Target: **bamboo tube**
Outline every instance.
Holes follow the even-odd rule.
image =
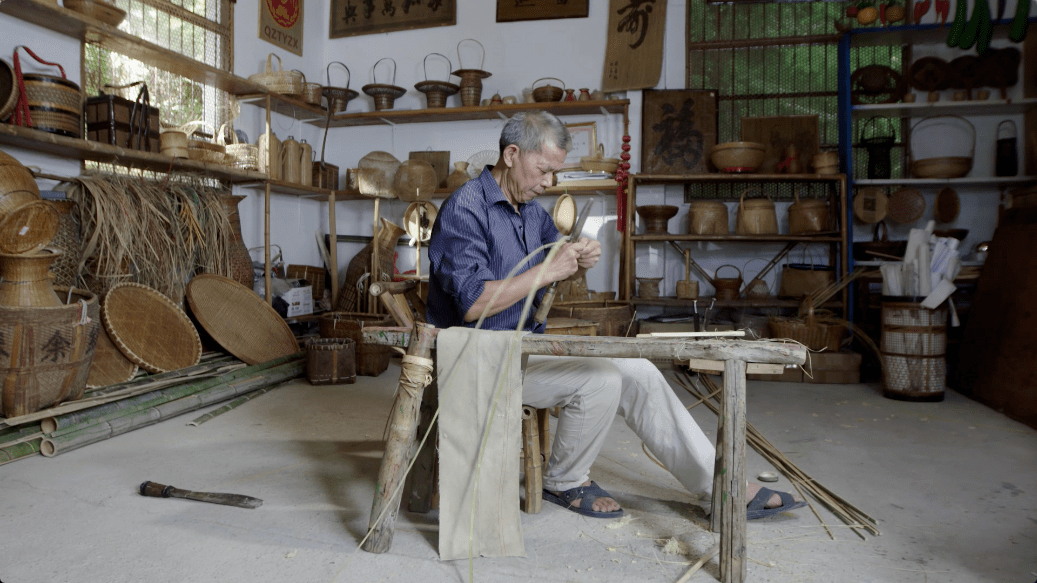
[[[13,428],[0,432],[0,448],[9,443],[24,441],[26,437],[36,434],[41,432],[40,427],[36,426],[21,428]]]
[[[380,227],[380,198],[375,198],[374,203],[373,220],[371,265],[370,274],[368,281],[368,286],[376,282],[381,281],[380,272],[380,260],[379,245],[377,244]],[[366,306],[366,309],[360,310],[369,313],[377,313],[377,303],[369,294],[361,293],[358,305]]]
[[[188,425],[196,427],[216,417],[236,408],[241,405],[255,398],[279,387],[284,384],[281,384],[254,391],[239,397],[231,401],[225,405],[217,409],[199,417],[191,421]]]
[[[34,455],[40,452],[40,446],[42,438],[35,439],[3,447],[0,447],[0,465],[12,462],[22,458]]]
[[[399,486],[404,480],[404,472],[407,467],[411,450],[414,446],[424,386],[416,387],[405,381],[406,370],[401,370],[400,386],[389,423],[389,435],[380,469],[369,525],[370,533],[362,548],[368,552],[381,553],[388,551],[391,545],[401,498],[401,490]],[[411,336],[416,339],[408,347],[408,356],[428,359],[435,340],[435,327],[422,323],[416,323]]]
[[[538,430],[538,424],[537,409],[529,406],[523,406],[522,421],[524,480],[525,497],[523,510],[527,513],[534,514],[539,513],[542,508],[542,471],[540,437]]]
[[[161,403],[115,418],[83,426],[74,431],[44,439],[40,446],[40,452],[48,458],[137,429],[151,425],[170,418],[250,392],[302,376],[305,368],[303,361],[300,359],[258,372],[260,376],[242,381],[212,387],[176,400]]]
[[[186,397],[194,393],[241,379],[247,379],[262,371],[280,366],[293,361],[302,361],[302,353],[295,354],[202,381],[159,390],[143,395],[56,417],[54,421],[58,428],[48,435],[55,436],[77,431],[82,425],[93,424],[106,421],[166,402]]]

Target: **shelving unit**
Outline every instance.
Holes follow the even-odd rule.
[[[546,102],[480,106],[470,106],[409,110],[390,110],[337,114],[332,117],[329,128],[362,126],[478,120],[506,119],[515,113],[523,111],[542,110],[558,116],[610,114],[624,114],[629,104],[629,100]],[[311,120],[307,123],[323,127],[324,121]]]
[[[844,174],[827,175],[811,174],[708,174],[686,175],[653,175],[635,174],[630,176],[628,186],[625,225],[621,250],[620,283],[619,298],[638,305],[672,307],[690,307],[694,300],[671,298],[638,298],[633,295],[634,288],[636,247],[639,243],[668,242],[672,243],[705,241],[741,244],[776,243],[826,243],[830,245],[830,254],[841,278],[847,275],[849,262],[847,225],[844,218],[847,201],[847,180]],[[813,235],[790,235],[786,234],[758,235],[635,234],[635,216],[638,186],[648,185],[726,183],[771,183],[776,182],[833,182],[835,191],[829,198],[830,214],[838,222],[839,230]],[[792,308],[799,306],[798,300],[766,299],[715,300],[714,308],[761,308],[765,307]],[[849,297],[844,289],[841,301],[828,303],[825,307],[846,310]],[[714,301],[712,297],[699,297],[698,303]]]

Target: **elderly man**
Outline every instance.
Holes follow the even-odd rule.
[[[585,238],[564,245],[548,262],[546,249],[527,257],[541,246],[556,242],[559,234],[549,214],[533,200],[552,184],[553,173],[562,166],[572,142],[568,130],[556,117],[544,112],[517,113],[506,123],[500,138],[500,158],[495,166],[484,168],[479,176],[453,193],[438,212],[429,249],[431,270],[426,317],[436,327],[473,326],[485,314],[484,329],[544,331],[532,318],[545,290],[539,289],[527,318],[520,322],[524,300],[531,290],[573,277],[579,270],[593,267],[602,255],[599,242]],[[617,412],[691,494],[707,494],[711,489],[715,450],[672,390],[660,371],[648,360],[531,356],[526,366],[522,394],[524,404],[540,408],[561,407],[551,458],[544,476],[544,499],[585,515],[610,519],[623,513],[617,501],[589,479],[590,467],[601,449],[613,419]],[[749,518],[761,517],[804,505],[786,493],[777,493],[749,484]],[[508,272],[523,263],[516,276],[506,280]]]

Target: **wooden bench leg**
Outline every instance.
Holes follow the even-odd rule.
[[[737,360],[727,360],[724,365],[723,392],[718,420],[717,455],[715,466],[711,529],[720,533],[720,583],[744,583],[747,573],[746,544],[746,503],[745,437],[746,425],[745,380],[746,362]]]
[[[542,471],[546,467],[551,455],[551,444],[549,418],[549,409],[536,409],[537,414],[540,444],[540,450],[542,457]]]
[[[533,514],[540,513],[542,506],[542,492],[543,484],[542,480],[541,445],[538,429],[539,419],[537,409],[529,406],[523,406],[522,423],[523,447],[523,462],[525,478],[525,498],[522,505],[522,510],[527,513]]]
[[[435,494],[438,490],[437,428],[433,424],[431,432],[423,448],[418,452],[412,470],[408,476],[404,491],[407,493],[408,510],[417,513],[428,513],[434,506]],[[435,380],[424,390],[421,406],[421,415],[417,433],[418,441],[428,430],[438,406],[438,388]]]

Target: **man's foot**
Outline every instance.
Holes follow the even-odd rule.
[[[544,499],[584,515],[606,518],[612,518],[622,515],[622,510],[619,503],[592,481],[589,480],[580,486],[563,492],[544,490]],[[585,500],[590,503],[589,508],[581,507]]]
[[[753,500],[762,487],[762,485],[749,481],[747,489],[746,498],[747,502]],[[775,493],[768,500],[764,508],[777,508],[783,505],[779,494]],[[794,496],[794,500],[798,502],[802,500]]]

